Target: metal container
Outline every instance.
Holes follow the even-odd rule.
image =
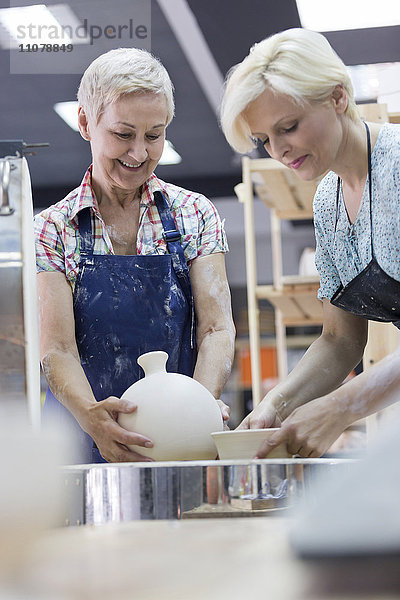
[[[292,507],[301,499],[313,500],[312,490],[316,479],[327,472],[350,469],[354,459],[266,459],[262,460],[227,461],[204,461],[104,464],[71,466],[63,468],[66,504],[65,525],[98,524],[146,519],[154,520],[163,519],[207,518],[278,515]]]
[[[40,384],[37,301],[32,199],[29,171],[26,159],[22,157],[22,142],[0,142],[0,398],[2,403],[6,402],[13,408],[27,408],[33,425],[38,425],[40,417]]]

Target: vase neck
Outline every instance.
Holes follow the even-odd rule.
[[[168,354],[163,351],[156,351],[152,352],[149,352],[138,357],[137,361],[144,371],[146,377],[152,375],[156,373],[160,373],[166,372],[166,363],[168,359]]]

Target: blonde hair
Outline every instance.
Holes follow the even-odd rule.
[[[82,76],[77,95],[79,104],[84,110],[88,118],[98,122],[106,106],[125,94],[132,93],[149,93],[164,94],[167,102],[167,126],[171,121],[174,115],[174,109],[173,86],[167,71],[158,59],[146,51],[134,48],[118,48],[110,51],[97,57],[89,66]]]
[[[248,105],[268,88],[274,91],[288,95],[296,102],[300,104],[307,102],[327,102],[336,86],[341,85],[346,92],[348,100],[346,114],[354,121],[359,119],[354,99],[354,92],[350,77],[344,64],[322,34],[299,28],[294,28],[276,34],[254,45],[245,59],[230,70],[227,77],[221,111],[221,126],[227,140],[234,149],[243,153],[251,151],[255,146],[250,130],[243,114]]]

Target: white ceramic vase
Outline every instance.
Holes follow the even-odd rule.
[[[119,424],[126,429],[149,437],[154,443],[154,447],[149,449],[139,446],[130,446],[131,449],[156,461],[205,460],[216,458],[217,451],[210,433],[223,430],[222,416],[216,400],[206,388],[195,380],[187,376],[166,371],[167,353],[162,351],[156,351],[141,355],[137,361],[145,373],[145,377],[136,382],[125,391],[121,398],[129,401],[138,406],[137,410],[130,414],[120,413],[118,419]]]

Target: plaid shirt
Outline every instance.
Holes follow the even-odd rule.
[[[170,208],[177,227],[181,234],[181,242],[188,265],[196,258],[217,252],[228,252],[228,247],[223,224],[213,204],[204,196],[162,181],[152,174],[143,186],[140,207],[139,227],[137,237],[137,255],[167,254],[167,246],[162,237],[163,227],[153,197],[154,192],[158,190],[162,192]],[[67,279],[74,288],[78,272],[80,257],[79,246],[78,213],[86,207],[90,207],[92,216],[92,230],[94,234],[94,254],[113,254],[113,248],[96,200],[91,183],[91,167],[89,167],[80,185],[61,201],[36,215],[34,221],[36,244],[36,255],[37,271],[59,271],[65,273]]]

